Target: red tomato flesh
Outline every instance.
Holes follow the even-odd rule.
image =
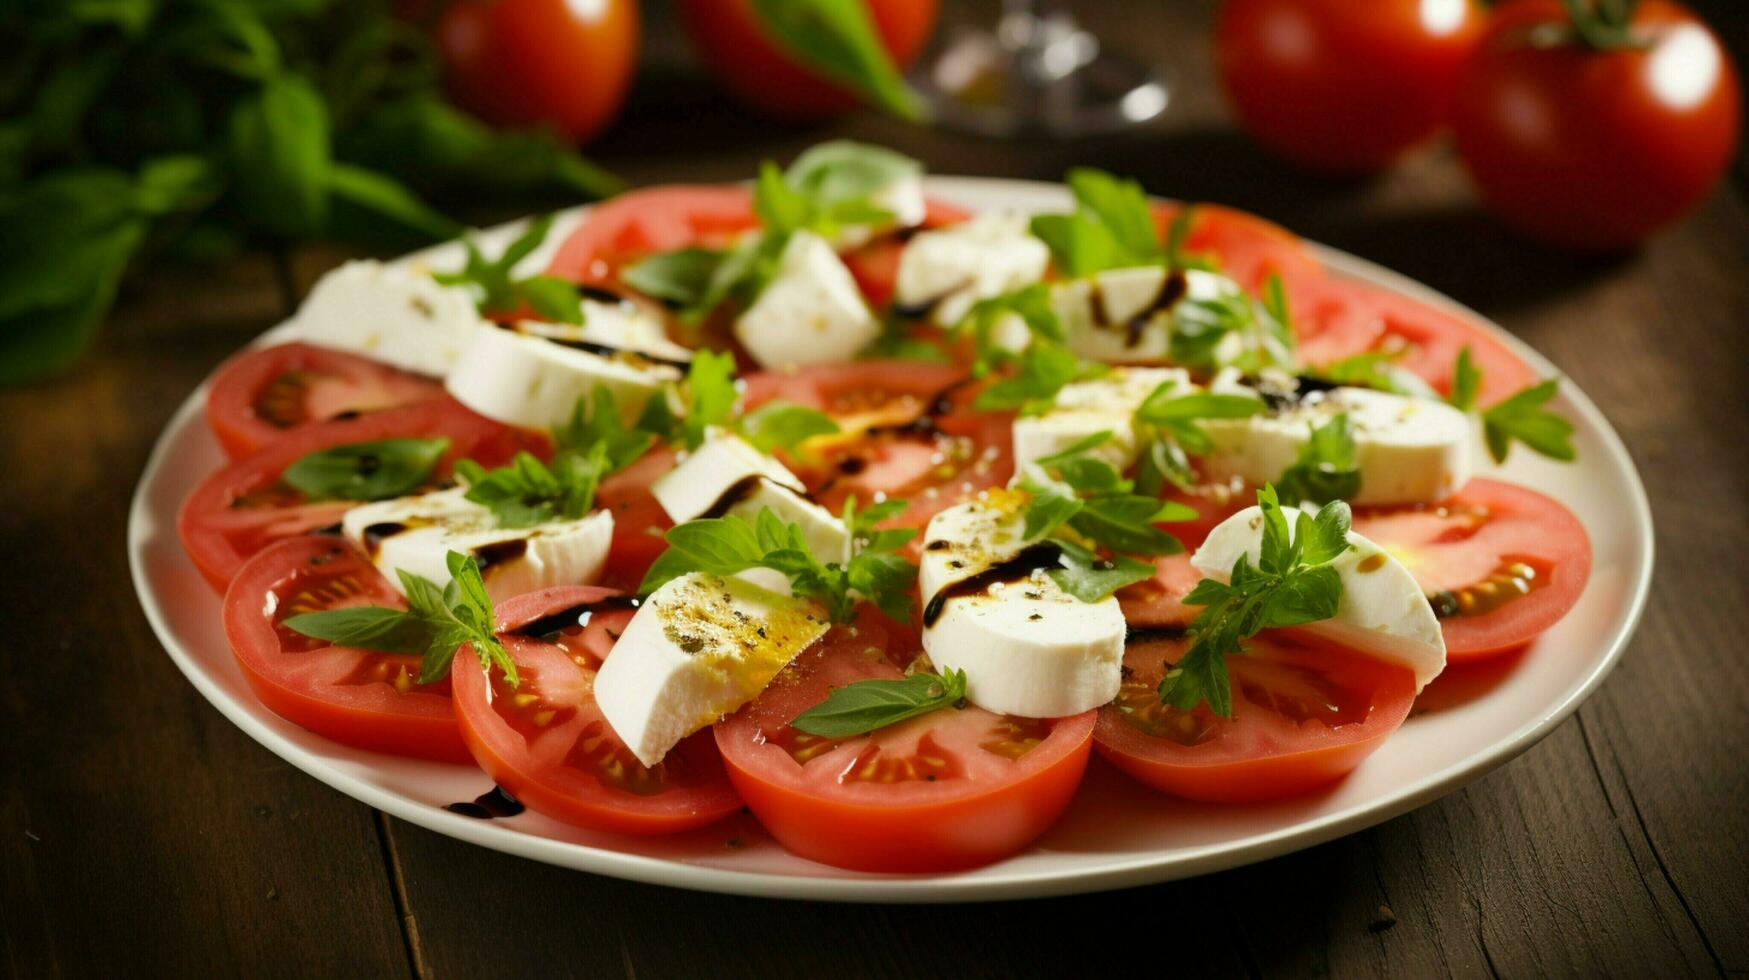
[[[835,627],[820,643],[799,655],[759,697],[716,727],[716,740],[733,783],[761,822],[789,851],[812,860],[850,869],[886,872],[935,872],[981,866],[1019,851],[1055,822],[1069,803],[1084,772],[1095,712],[1059,719],[1024,719],[994,714],[975,707],[943,709],[864,735],[835,740],[805,734],[788,726],[799,713],[825,700],[832,688],[867,679],[900,679],[902,662],[917,650],[914,634],[876,613],[867,612],[851,627]]]
[[[1175,663],[1189,646],[1186,639],[1164,639],[1130,644],[1125,653],[1125,679],[1116,701],[1100,709],[1094,741],[1102,756],[1130,776],[1165,793],[1208,802],[1251,802],[1289,797],[1319,789],[1348,774],[1402,724],[1414,700],[1415,685],[1412,671],[1282,631],[1269,631],[1247,641],[1248,652],[1227,657],[1235,714],[1230,720],[1215,715],[1205,704],[1189,712],[1161,704],[1156,690],[1168,663]]]
[[[283,626],[284,620],[296,614],[362,606],[406,608],[402,598],[377,569],[335,537],[304,537],[275,543],[244,564],[226,594],[223,617],[227,640],[253,691],[266,707],[295,724],[341,743],[369,750],[448,761],[468,761],[451,708],[449,680],[419,685],[420,658],[329,645]]]
[[[1459,493],[1436,505],[1356,509],[1352,530],[1396,554],[1434,600],[1436,611],[1444,607],[1457,611],[1441,619],[1449,660],[1455,663],[1491,657],[1521,647],[1560,620],[1576,603],[1589,577],[1592,550],[1584,527],[1570,511],[1548,496],[1498,481],[1477,478]]]
[[[471,756],[491,778],[534,811],[584,828],[639,835],[673,833],[710,824],[736,811],[742,804],[726,777],[709,731],[688,737],[654,768],[643,767],[606,722],[593,698],[594,675],[633,612],[610,601],[589,615],[587,625],[564,626],[542,636],[521,636],[516,630],[564,611],[625,597],[613,590],[591,587],[560,587],[527,594],[503,604],[498,611],[502,641],[517,667],[519,684],[512,688],[495,668],[489,679],[478,658],[467,651],[458,653],[452,671],[457,719]]]
[[[219,368],[212,380],[206,403],[207,421],[229,457],[234,459],[249,454],[304,425],[444,398],[440,382],[396,370],[359,356],[296,342],[240,352]]]

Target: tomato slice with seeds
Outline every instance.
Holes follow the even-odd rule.
[[[856,870],[891,872],[944,871],[986,865],[1018,851],[1056,822],[1078,787],[1089,752],[1095,712],[1059,719],[1024,719],[994,714],[972,706],[939,710],[865,735],[832,741],[797,731],[788,724],[803,711],[825,700],[831,689],[866,679],[898,679],[919,647],[914,633],[866,607],[854,625],[837,627],[789,665],[757,699],[716,726],[716,740],[733,783],[761,823],[790,851],[815,861]]]
[[[354,747],[400,755],[464,762],[470,759],[454,720],[449,680],[419,685],[420,658],[331,645],[284,627],[284,620],[296,614],[362,606],[406,608],[401,596],[368,561],[335,538],[305,537],[283,541],[263,550],[241,567],[225,596],[223,618],[227,639],[241,669],[260,702],[278,715],[313,732]]]
[[[840,436],[823,437],[810,445],[813,458],[793,460],[796,470],[817,501],[836,513],[853,494],[862,506],[884,499],[907,500],[908,507],[888,525],[922,529],[935,513],[971,498],[989,487],[1005,485],[1013,474],[1011,413],[971,411],[978,390],[962,367],[906,361],[864,361],[808,367],[795,372],[764,372],[747,378],[746,403],[750,410],[775,399],[812,407],[833,416],[844,430]]]
[[[1254,293],[1260,291],[1272,275],[1279,275],[1292,296],[1297,296],[1299,288],[1323,278],[1324,270],[1304,241],[1288,230],[1255,215],[1214,204],[1197,203],[1184,249],[1191,254],[1211,255],[1218,260],[1221,272]],[[1155,202],[1151,207],[1156,225],[1163,240],[1184,205],[1170,202]]]
[[[1138,781],[1173,795],[1209,802],[1249,802],[1289,797],[1319,789],[1348,774],[1402,724],[1414,700],[1415,683],[1412,671],[1286,631],[1269,631],[1247,641],[1248,652],[1227,657],[1235,714],[1229,719],[1217,716],[1204,704],[1190,712],[1162,704],[1156,691],[1167,665],[1181,658],[1189,645],[1185,638],[1167,638],[1131,643],[1125,653],[1123,683],[1116,701],[1100,709],[1094,743],[1103,757]]]
[[[685,739],[654,768],[643,767],[608,725],[593,697],[594,676],[633,612],[622,593],[597,587],[561,587],[525,594],[503,604],[498,611],[501,638],[517,667],[519,685],[511,687],[497,668],[488,676],[477,657],[458,655],[452,668],[456,713],[464,740],[481,769],[519,800],[537,812],[584,828],[639,835],[671,833],[708,825],[738,810],[742,803],[727,779],[710,732],[704,731]],[[545,632],[535,637],[518,632],[532,624]],[[555,617],[578,625],[556,625]]]
[[[551,450],[545,436],[513,429],[479,416],[446,396],[437,400],[349,419],[309,424],[286,434],[255,453],[235,461],[200,482],[184,501],[178,516],[178,529],[184,548],[204,576],[217,590],[223,590],[247,558],[272,542],[333,525],[355,501],[312,501],[279,479],[288,465],[312,452],[346,444],[393,438],[449,438],[452,444],[433,474],[437,483],[445,482],[456,458],[472,458],[488,468],[506,463],[521,449],[545,457]]]
[[[296,342],[244,351],[223,364],[213,377],[206,403],[207,421],[229,457],[235,459],[257,450],[301,426],[336,418],[349,417],[444,398],[444,389],[438,381],[403,372],[359,356]]]
[[[619,268],[646,255],[694,246],[724,247],[741,234],[758,226],[749,188],[738,185],[672,185],[628,192],[593,207],[557,250],[547,270],[549,274],[586,282],[616,282]]]
[[[1477,404],[1487,407],[1540,380],[1535,371],[1478,324],[1399,293],[1353,280],[1329,280],[1318,288],[1320,300],[1341,312],[1326,315],[1335,318],[1301,355],[1307,364],[1318,365],[1356,354],[1378,351],[1395,355],[1394,363],[1421,378],[1442,394],[1450,393],[1456,361],[1461,350],[1469,346],[1475,366],[1483,372]]]
[[[1429,596],[1441,620],[1449,662],[1461,662],[1486,658],[1519,648],[1559,621],[1577,602],[1589,577],[1592,549],[1582,523],[1560,503],[1537,492],[1480,477],[1467,484],[1461,492],[1436,505],[1356,509],[1352,530],[1386,548],[1403,561]]]

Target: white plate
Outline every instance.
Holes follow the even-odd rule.
[[[1343,783],[1317,796],[1266,805],[1212,806],[1177,801],[1140,788],[1094,759],[1086,785],[1060,823],[1028,851],[983,869],[945,876],[887,876],[841,871],[789,855],[746,818],[672,838],[640,839],[583,831],[530,812],[508,819],[477,821],[441,809],[490,789],[488,777],[468,767],[414,761],[351,749],[314,736],[268,712],[253,698],[221,635],[220,604],[183,553],[174,530],[177,506],[188,490],[223,459],[201,416],[205,386],[191,394],[164,431],[142,475],[130,516],[129,551],[135,585],[150,623],[177,665],[207,699],[251,737],[305,772],[362,802],[439,833],[502,851],[581,870],[670,886],[762,896],[854,901],[937,902],[1020,898],[1108,889],[1185,877],[1267,859],[1371,826],[1451,792],[1525,751],[1577,708],[1619,658],[1646,600],[1654,552],[1651,519],[1643,487],[1620,440],[1589,398],[1565,382],[1554,406],[1575,422],[1579,462],[1564,466],[1518,451],[1499,475],[1557,497],[1575,512],[1591,535],[1595,562],[1589,586],[1572,612],[1510,667],[1451,672],[1396,734]],[[1040,183],[933,177],[929,192],[972,209],[1060,210],[1068,205],[1062,188]],[[1319,247],[1319,255],[1332,269],[1456,310],[1458,305],[1418,284],[1346,254]],[[1500,339],[1543,374],[1556,374],[1554,366],[1511,336],[1497,330]],[[453,247],[419,255],[440,267],[457,260]],[[1453,704],[1425,711],[1432,695]],[[487,234],[500,239],[515,229],[501,228]]]

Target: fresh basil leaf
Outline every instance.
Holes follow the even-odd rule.
[[[1070,527],[1091,540],[1115,552],[1146,555],[1164,555],[1182,551],[1182,545],[1176,537],[1153,526],[1155,522],[1164,520],[1163,514],[1175,513],[1158,499],[1124,494],[1094,496],[1086,499],[1080,512],[1068,520]]]
[[[581,325],[585,319],[580,291],[575,283],[565,279],[544,275],[536,275],[516,281],[515,288],[518,298],[533,311],[538,318],[551,322]]]
[[[448,438],[425,439],[399,438],[340,445],[313,452],[295,461],[282,472],[280,480],[314,500],[339,499],[365,501],[380,500],[409,494],[428,483],[436,466],[451,444]]]
[[[752,0],[751,6],[767,36],[808,67],[851,89],[869,104],[915,123],[926,118],[922,101],[905,83],[869,18],[868,8],[862,0]]]
[[[1081,207],[1095,216],[1108,231],[1128,264],[1140,266],[1164,262],[1167,253],[1161,248],[1156,227],[1146,196],[1138,182],[1092,168],[1075,168],[1068,172],[1066,182]]]
[[[847,140],[835,140],[815,145],[796,157],[784,174],[787,183],[809,197],[826,204],[859,203],[898,182],[921,175],[923,167],[918,161],[886,148]]]
[[[236,103],[230,118],[230,148],[238,205],[258,227],[285,238],[307,237],[321,231],[327,219],[332,166],[328,111],[320,94],[305,77],[281,73],[263,80],[258,92]]]
[[[1482,412],[1485,439],[1492,457],[1497,462],[1505,462],[1513,442],[1520,442],[1539,454],[1560,461],[1571,461],[1576,458],[1576,452],[1570,440],[1575,426],[1564,418],[1543,407],[1557,395],[1558,381],[1551,379],[1522,390]]]
[[[1282,500],[1291,505],[1306,501],[1321,503],[1328,501],[1351,499],[1359,493],[1361,484],[1351,423],[1346,413],[1339,413],[1322,425],[1313,427],[1309,441],[1301,450],[1297,461],[1282,474],[1277,484]]]
[[[740,397],[734,379],[736,367],[732,353],[701,349],[696,352],[690,365],[685,383],[688,411],[681,423],[684,442],[689,449],[696,449],[704,442],[708,429],[728,422]]]
[[[400,182],[385,174],[359,166],[334,162],[327,170],[327,188],[335,199],[347,202],[434,238],[449,238],[459,233],[463,226],[433,208]]]
[[[298,633],[338,645],[388,653],[421,653],[430,645],[431,631],[418,617],[407,611],[376,607],[356,607],[299,614],[286,618],[282,624]]]
[[[1030,223],[1031,234],[1045,243],[1050,250],[1058,271],[1067,278],[1082,278],[1106,270],[1124,267],[1126,260],[1124,251],[1109,229],[1094,217],[1084,212],[1079,211],[1068,214],[1035,214]]]
[[[778,449],[793,453],[807,440],[817,436],[837,433],[842,430],[831,417],[815,409],[787,402],[775,401],[767,404],[741,418],[741,433],[756,448],[765,453]]]
[[[802,712],[790,721],[790,727],[809,734],[832,739],[846,738],[874,731],[916,717],[960,704],[965,697],[966,677],[963,671],[949,671],[942,675],[923,673],[912,674],[901,680],[867,680],[832,689],[826,700]]]
[[[1134,583],[1148,580],[1156,574],[1156,565],[1120,555],[1107,559],[1099,559],[1092,552],[1060,541],[1063,552],[1060,567],[1050,569],[1047,573],[1060,587],[1080,601],[1090,603],[1102,601],[1120,589]]]
[[[1018,371],[1012,376],[996,381],[980,393],[974,404],[976,411],[991,411],[1018,409],[1022,415],[1038,415],[1048,410],[1063,387],[1072,382],[1095,376],[1105,372],[1104,366],[1085,362],[1065,348],[1036,339],[1018,358]]]
[[[716,271],[725,262],[726,252],[698,247],[690,247],[675,251],[655,254],[623,268],[619,275],[624,284],[649,296],[685,307],[697,307],[707,294]]]
[[[608,471],[607,446],[598,441],[585,452],[563,452],[556,455],[550,468],[528,452],[519,452],[509,465],[487,472],[474,464],[464,467],[458,462],[458,471],[469,483],[465,498],[488,508],[500,527],[525,528],[557,521],[580,519],[590,513],[600,481]]]
[[[1222,717],[1232,717],[1232,705],[1230,683],[1224,658],[1213,644],[1194,642],[1182,658],[1167,671],[1161,685],[1159,696],[1164,703],[1188,712],[1206,701],[1213,713]]]
[[[608,472],[618,471],[640,458],[656,443],[658,436],[672,430],[672,419],[665,416],[656,418],[651,406],[660,406],[660,412],[665,413],[667,406],[666,396],[659,392],[651,396],[637,425],[629,428],[624,425],[612,393],[605,385],[598,384],[593,391],[593,408],[587,398],[580,396],[567,423],[551,432],[555,447],[561,453],[587,453],[599,446],[603,448]]]

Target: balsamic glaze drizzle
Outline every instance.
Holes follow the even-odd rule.
[[[495,785],[492,789],[482,794],[470,802],[457,802],[443,806],[444,810],[475,819],[487,819],[513,817],[525,811],[525,806],[509,794],[503,787]]]
[[[512,634],[538,638],[555,635],[566,629],[587,625],[587,619],[595,613],[639,608],[641,601],[638,597],[630,595],[615,595],[591,602],[578,604],[531,621],[507,632]]]
[[[1057,566],[1063,552],[1054,542],[1045,541],[1028,546],[1007,560],[968,577],[943,587],[929,601],[924,610],[923,623],[926,627],[934,625],[944,610],[946,601],[951,598],[986,592],[992,584],[1017,581],[1030,576],[1035,570]]]

